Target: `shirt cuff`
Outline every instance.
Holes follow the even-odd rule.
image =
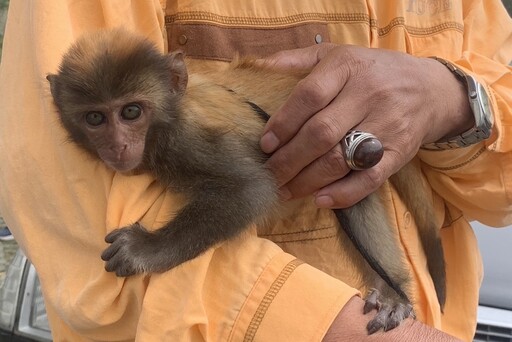
[[[245,302],[239,314],[230,338],[231,341],[321,341],[334,320],[348,300],[359,293],[357,290],[299,260],[288,254],[282,253],[274,257],[263,272]]]

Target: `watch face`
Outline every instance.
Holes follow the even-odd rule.
[[[492,109],[489,98],[485,90],[481,84],[477,82],[477,94],[478,94],[477,98],[482,110],[481,113],[481,120],[480,125],[486,128],[490,131],[493,123],[494,118],[492,114]]]

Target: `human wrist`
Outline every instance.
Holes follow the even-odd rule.
[[[424,144],[422,148],[428,150],[444,150],[470,146],[478,143],[490,137],[493,123],[493,111],[490,98],[485,87],[473,76],[465,72],[458,66],[440,57],[430,57],[445,67],[459,82],[465,86],[466,94],[466,98],[465,105],[461,106],[459,112],[454,112],[462,116],[466,123],[468,119],[466,108],[468,103],[473,120],[470,120],[473,124],[468,128],[461,132],[460,125],[456,125],[458,133],[446,135],[440,141]],[[448,92],[458,98],[460,92]],[[454,103],[458,103],[455,99]]]
[[[438,61],[432,58],[423,58],[425,70],[430,74],[430,81],[427,87],[432,90],[430,100],[433,112],[432,130],[424,139],[423,144],[432,143],[449,139],[465,132],[475,125],[475,120],[468,98],[468,92],[465,84],[445,66]]]

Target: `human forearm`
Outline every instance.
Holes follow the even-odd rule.
[[[369,336],[366,331],[366,326],[373,317],[375,313],[370,313],[366,315],[362,315],[364,302],[360,297],[353,297],[343,308],[338,315],[324,338],[322,342],[383,341],[388,341],[392,342],[399,341],[437,341],[439,342],[460,341],[460,340],[415,320],[409,319],[405,321],[398,327],[386,332],[381,331]]]

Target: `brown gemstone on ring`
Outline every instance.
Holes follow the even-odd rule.
[[[381,142],[373,134],[365,132],[353,130],[354,131],[349,131],[341,143],[344,157],[346,162],[350,169],[355,170],[363,170],[368,169],[376,165],[381,159],[383,155],[383,147]]]
[[[383,147],[381,142],[376,138],[370,137],[360,142],[355,148],[353,158],[353,162],[355,166],[359,169],[368,169],[376,165],[381,159],[383,155]]]

